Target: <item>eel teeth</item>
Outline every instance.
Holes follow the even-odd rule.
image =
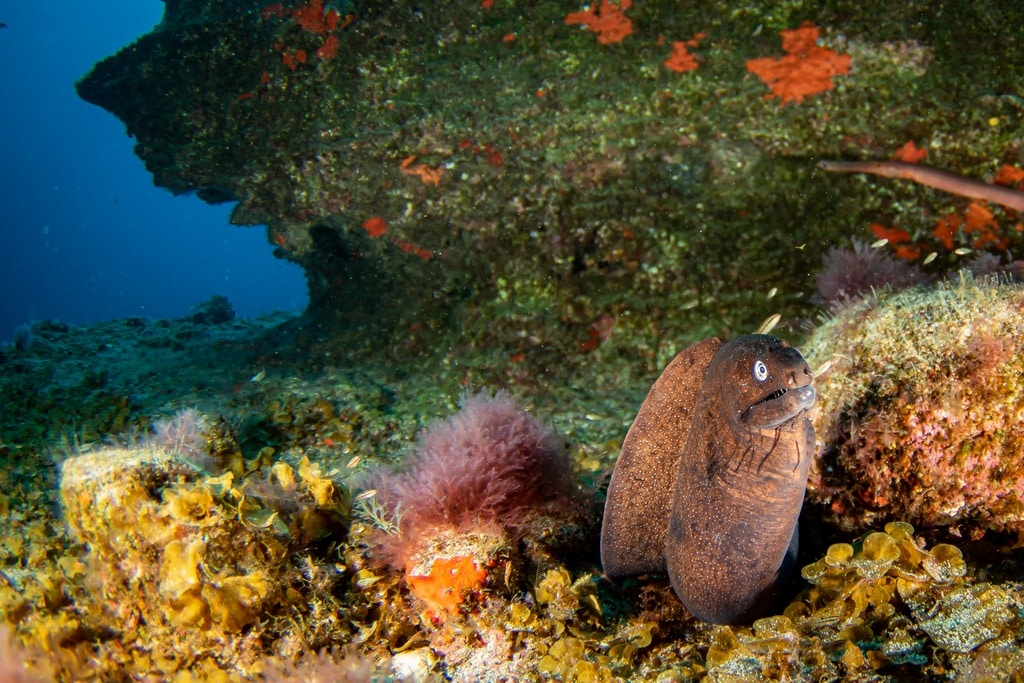
[[[750,408],[752,408],[757,405],[771,401],[784,395],[789,390],[782,388],[774,391],[764,397],[751,405]]]

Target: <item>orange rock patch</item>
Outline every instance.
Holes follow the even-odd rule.
[[[570,25],[579,24],[598,34],[598,42],[602,44],[610,44],[619,42],[632,33],[632,21],[624,15],[624,11],[630,8],[632,0],[618,0],[617,4],[606,0],[601,0],[600,4],[596,2],[586,9],[568,14],[565,18],[565,24]]]
[[[833,76],[849,74],[851,63],[850,55],[842,55],[816,44],[820,32],[818,28],[806,22],[800,28],[781,32],[782,47],[786,55],[780,58],[765,57],[747,61],[747,69],[758,76],[772,92],[768,97],[777,97],[784,102],[802,102],[805,97],[834,89]]]
[[[433,614],[455,611],[464,601],[464,597],[467,592],[478,590],[482,587],[487,575],[486,569],[478,567],[472,554],[448,558],[435,558],[431,564],[427,575],[408,573],[412,570],[407,566],[405,580],[411,593],[425,602]]]

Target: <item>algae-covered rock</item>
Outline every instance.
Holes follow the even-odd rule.
[[[309,557],[297,568],[292,555],[328,534],[343,540],[348,509],[347,491],[305,459],[295,468],[280,460],[267,473],[257,469],[238,481],[230,470],[215,477],[202,471],[182,455],[150,446],[102,449],[68,458],[61,469],[60,498],[66,522],[75,537],[88,546],[88,568],[98,588],[89,618],[116,625],[122,641],[142,640],[169,659],[160,666],[166,672],[203,654],[219,660],[249,628],[288,612],[291,603],[313,599],[294,587],[297,577],[304,577],[312,590],[320,570]],[[253,647],[233,668],[244,671],[255,665],[261,652]],[[149,654],[135,653],[132,668],[146,670]]]
[[[781,614],[758,619],[750,626],[718,626],[707,633],[708,644],[703,666],[710,681],[889,680],[883,676],[901,666],[915,680],[947,680],[954,667],[968,676],[963,680],[987,680],[993,671],[1011,671],[1019,665],[1021,599],[1017,590],[1010,586],[975,581],[958,547],[943,543],[929,547],[915,535],[912,525],[896,521],[851,542],[833,544],[821,558],[802,568],[802,576],[809,584]]]
[[[788,319],[805,314],[817,246],[868,234],[868,223],[883,219],[917,231],[936,201],[905,186],[822,178],[813,161],[829,157],[885,158],[912,137],[929,148],[928,162],[977,177],[1019,147],[1017,41],[1022,11],[1017,3],[985,3],[986,40],[976,40],[970,28],[980,22],[972,3],[905,0],[896,11],[890,2],[822,3],[757,0],[745,3],[607,2],[608,11],[633,28],[612,45],[581,26],[603,3],[477,0],[364,2],[175,0],[155,30],[97,65],[76,86],[81,97],[120,118],[157,185],[213,203],[236,202],[232,223],[265,226],[275,253],[300,265],[308,276],[311,316],[330,331],[359,330],[345,347],[417,351],[448,326],[474,344],[501,344],[530,363],[604,346],[643,346],[650,334],[691,339],[748,329],[773,311]],[[666,65],[671,45],[700,31],[696,71],[681,74]],[[780,102],[753,73],[768,65],[797,101]],[[809,48],[779,59],[788,35]],[[764,291],[779,292],[764,311]]]
[[[808,501],[829,505],[837,521],[846,528],[863,528],[879,520],[903,519],[924,527],[944,526],[979,537],[987,530],[1024,531],[1024,471],[1018,466],[1024,451],[1024,287],[1017,283],[973,279],[965,274],[949,281],[871,298],[847,308],[816,330],[803,351],[818,373],[819,408],[815,420],[819,448],[808,486]]]
[[[887,523],[884,532],[873,532],[852,543],[833,544],[823,558],[803,568],[801,576],[814,585],[788,607],[785,614],[829,643],[844,643],[846,666],[885,663],[925,665],[931,659],[920,633],[926,634],[936,649],[955,655],[972,653],[982,646],[999,647],[1015,642],[1020,625],[1018,595],[997,584],[973,583],[959,549],[946,543],[927,548],[915,538],[913,526],[903,522]],[[852,648],[867,649],[864,659],[850,653]]]
[[[61,484],[61,500],[71,531],[89,547],[95,571],[102,580],[105,599],[126,623],[141,622],[148,625],[218,627],[232,633],[255,621],[264,602],[277,592],[268,575],[278,572],[287,546],[280,541],[272,543],[255,529],[224,513],[204,477],[180,457],[160,450],[106,449],[74,457],[64,463]]]
[[[367,601],[388,606],[375,628],[379,640],[388,640],[405,623],[416,622],[450,680],[521,680],[535,664],[523,643],[530,641],[533,655],[548,647],[544,637],[565,632],[567,623],[590,623],[601,612],[591,571],[585,571],[575,581],[556,556],[579,550],[593,536],[587,494],[577,485],[564,437],[532,416],[510,395],[502,391],[493,396],[486,393],[464,395],[461,409],[446,420],[436,420],[423,431],[403,470],[377,474],[375,486],[357,496],[354,513],[366,526],[354,525],[353,536],[366,538],[369,566],[356,572],[356,585],[366,591]],[[548,652],[550,675],[576,673],[594,665],[577,657],[556,658]],[[532,589],[532,609],[521,597]]]

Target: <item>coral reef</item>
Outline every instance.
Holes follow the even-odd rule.
[[[596,556],[597,532],[588,514],[568,515],[574,501],[555,495],[535,513],[488,507],[519,521],[510,529],[424,526],[412,571],[386,565],[376,540],[400,523],[375,495],[353,502],[354,519],[348,520],[346,483],[410,454],[397,479],[416,471],[415,435],[426,415],[445,415],[467,376],[463,368],[411,368],[397,376],[388,365],[285,371],[279,360],[262,378],[253,356],[224,354],[225,341],[272,356],[273,347],[215,334],[199,336],[168,372],[159,373],[170,356],[141,353],[131,373],[110,360],[135,352],[140,334],[155,346],[193,331],[192,322],[164,324],[105,324],[47,335],[30,372],[0,374],[5,395],[18,396],[23,383],[46,388],[46,377],[59,377],[80,392],[80,359],[87,359],[91,371],[110,373],[103,390],[113,396],[129,392],[139,376],[163,379],[147,397],[174,397],[141,414],[131,404],[119,410],[124,428],[115,449],[85,442],[63,463],[59,493],[51,461],[40,461],[40,449],[57,446],[51,436],[0,442],[0,514],[0,621],[26,646],[38,673],[53,671],[58,680],[141,679],[248,681],[339,675],[463,681],[548,677],[582,681],[884,679],[1005,680],[1021,672],[1020,589],[1009,577],[1019,564],[1008,544],[996,548],[998,560],[938,543],[929,547],[903,523],[859,539],[821,524],[814,504],[805,509],[810,586],[785,610],[747,627],[716,628],[688,616],[665,581],[653,577],[614,584],[602,580]],[[531,403],[577,445],[566,451],[560,438],[518,409],[497,424],[519,424],[571,464],[578,477],[597,476],[620,449],[618,440],[650,380],[621,385],[605,364],[593,389],[568,382],[563,375],[529,380]],[[209,471],[184,454],[155,448],[144,433],[175,433],[211,454],[218,443],[234,443],[244,454],[240,475],[219,459]],[[80,402],[81,431],[90,433],[107,423],[106,406]],[[210,395],[200,379],[212,368],[238,380],[237,389]],[[451,419],[437,421],[423,433],[452,434],[465,430]],[[509,362],[492,351],[461,358],[478,364]],[[51,501],[60,493],[65,519],[56,519]],[[172,415],[158,431],[149,415]],[[198,412],[175,413],[175,405],[202,406]],[[43,416],[34,408],[25,423],[39,424]],[[116,348],[96,358],[100,341]],[[477,396],[490,410],[495,397]]]
[[[274,253],[303,266],[311,289],[306,315],[244,322],[217,301],[178,321],[123,320],[79,329],[57,322],[36,323],[0,354],[0,516],[0,621],[62,680],[251,680],[345,675],[464,681],[547,677],[578,681],[1010,679],[1021,676],[1020,587],[998,569],[1018,562],[1012,534],[1019,526],[1020,297],[1007,281],[941,281],[971,258],[976,272],[992,271],[1024,243],[1019,215],[916,185],[823,174],[817,160],[887,158],[895,151],[961,175],[1018,187],[1022,181],[1020,32],[1024,4],[946,0],[706,3],[453,0],[445,3],[173,0],[154,31],[94,67],[77,90],[122,119],[157,187],[234,205],[233,223],[265,226]],[[528,466],[597,480],[611,463],[653,373],[695,338],[743,334],[778,312],[784,337],[815,312],[812,276],[828,246],[885,237],[897,259],[913,260],[938,286],[867,295],[873,254],[846,255],[859,283],[806,349],[820,377],[822,447],[806,510],[810,585],[787,610],[745,628],[715,628],[692,619],[657,578],[609,584],[601,579],[590,501],[499,466],[496,489],[463,445],[451,448],[468,485],[444,474],[443,442],[477,428],[439,422],[437,457],[421,458],[409,446],[426,417],[451,413],[451,398],[467,387],[508,387],[575,444],[570,449],[521,412],[506,413],[499,440],[533,434],[544,456],[480,446]],[[896,519],[987,538],[999,560],[924,542]],[[402,472],[350,502],[349,484],[376,469]],[[757,61],[785,70],[775,98],[746,64]],[[699,69],[673,41],[699,35]],[[895,523],[862,538],[822,521],[822,514],[848,529]],[[779,60],[779,38],[798,43]],[[56,469],[52,453],[73,453]],[[438,504],[434,487],[457,502]],[[852,291],[838,276],[833,292]]]
[[[923,527],[941,526],[977,537],[989,530],[1024,532],[1024,476],[1017,464],[1024,453],[1024,424],[1021,412],[1024,334],[1024,287],[998,278],[975,279],[966,271],[956,280],[869,297],[848,307],[816,329],[804,348],[808,360],[818,371],[819,411],[814,419],[820,448],[809,481],[808,500],[828,506],[832,519],[846,528],[862,528],[887,520],[906,520]]]

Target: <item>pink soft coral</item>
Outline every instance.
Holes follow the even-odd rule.
[[[499,390],[493,397],[483,393],[465,396],[459,412],[445,420],[436,422],[422,432],[407,471],[385,477],[379,486],[378,496],[384,506],[399,518],[399,535],[385,544],[399,562],[429,530],[442,527],[462,531],[482,529],[518,531],[523,528],[531,516],[573,499],[572,470],[565,443],[555,432],[526,413],[512,396]]]

